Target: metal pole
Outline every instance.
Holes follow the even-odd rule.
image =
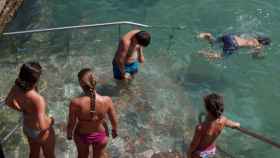
[[[257,139],[273,146],[279,149],[280,149],[280,143],[278,143],[274,141],[271,139],[267,138],[264,136],[253,132],[248,130],[248,129],[243,128],[239,127],[241,128],[234,128],[237,130],[245,134],[253,137]]]
[[[132,22],[128,21],[117,21],[119,22],[102,23],[97,24],[81,25],[70,26],[58,27],[52,28],[38,29],[22,31],[10,32],[3,33],[3,36],[15,35],[20,34],[29,34],[34,33],[47,32],[54,31],[65,30],[78,29],[82,29],[94,27],[102,27],[116,25],[121,25],[123,24],[136,26],[143,27],[147,27],[145,28],[151,27],[151,26],[139,23]]]

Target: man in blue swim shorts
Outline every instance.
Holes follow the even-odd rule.
[[[205,32],[199,34],[198,37],[199,38],[207,40],[212,45],[221,43],[223,48],[223,53],[210,52],[204,51],[200,52],[202,55],[210,59],[220,59],[229,56],[233,54],[240,48],[253,48],[253,50],[252,54],[254,57],[258,57],[261,52],[261,49],[265,46],[270,44],[271,42],[270,38],[266,37],[259,36],[255,38],[248,38],[250,39],[243,38],[235,34],[225,34],[220,37],[216,38],[210,33]]]
[[[136,30],[132,30],[126,34],[122,37],[119,43],[119,45],[112,62],[113,66],[113,70],[114,78],[120,80],[131,80],[138,71],[139,63],[143,63],[144,59],[143,48],[148,46],[150,43],[151,37],[149,33],[144,31]]]

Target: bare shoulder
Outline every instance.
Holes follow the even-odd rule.
[[[124,43],[125,44],[128,42],[130,42],[131,38],[136,34],[142,30],[137,29],[133,29],[135,30],[132,30],[125,34],[122,38],[122,40]]]
[[[34,90],[32,90],[26,93],[26,97],[32,101],[39,102],[45,102],[45,101],[44,97]]]
[[[228,119],[226,118],[228,117],[222,116],[220,118],[220,122],[224,124],[226,123]]]
[[[102,96],[104,103],[108,104],[112,104],[112,100],[111,97],[107,96]]]
[[[82,98],[80,97],[77,97],[73,98],[70,102],[70,106],[76,106],[80,104]]]

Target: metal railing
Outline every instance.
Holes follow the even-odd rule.
[[[153,26],[139,23],[128,21],[115,21],[117,22],[102,23],[94,24],[82,25],[66,26],[50,28],[36,29],[32,30],[28,30],[11,32],[6,32],[1,35],[6,36],[8,36],[22,34],[28,34],[46,32],[59,31],[64,30],[83,29],[96,27],[100,27],[115,26],[117,25],[120,33],[120,29],[121,25],[128,25],[140,27],[147,28],[154,28],[169,29],[173,29],[182,30],[186,28],[185,26]]]
[[[134,22],[128,21],[115,21],[117,22],[102,23],[94,24],[82,25],[68,26],[49,28],[27,30],[11,32],[6,32],[1,35],[4,36],[10,36],[24,34],[29,34],[47,32],[59,31],[64,30],[85,29],[90,28],[114,26],[118,26],[118,34],[120,38],[121,30],[121,26],[124,25],[128,25],[137,27],[148,28],[168,29],[177,30],[183,30],[187,28],[184,26],[153,26]],[[280,149],[280,144],[276,142],[271,139],[265,137],[265,136],[255,133],[244,128],[237,128],[238,131],[242,133],[250,136],[263,142],[271,145],[279,149]],[[0,158],[2,158],[3,151],[2,150],[2,144],[6,142],[21,125],[22,124],[18,124],[1,140],[0,145]],[[5,101],[4,100],[0,100],[0,108],[5,105]],[[222,151],[230,157],[234,157],[229,154],[223,151]],[[201,121],[202,117],[198,119]]]

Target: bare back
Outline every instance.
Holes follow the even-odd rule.
[[[33,129],[40,129],[40,125],[38,117],[38,109],[43,108],[43,112],[44,110],[45,112],[46,106],[45,102],[43,98],[37,91],[33,90],[31,90],[26,92],[22,91],[19,87],[15,85],[11,90],[7,98],[6,102],[7,102],[9,106],[22,112],[23,114],[24,125]],[[50,126],[51,123],[51,119],[44,113],[42,113],[43,117],[43,121],[45,125],[46,126]],[[43,102],[43,104],[36,104],[39,102]]]
[[[223,117],[220,118],[215,120],[216,121],[208,122],[204,122],[200,124],[201,128],[201,137],[200,142],[198,148],[198,150],[204,150],[206,149],[213,144],[220,134],[225,126],[226,119]]]
[[[109,97],[101,96],[96,93],[96,97],[95,112],[93,119],[90,110],[91,112],[91,100],[89,96],[84,96],[75,98],[72,102],[70,106],[72,106],[73,109],[74,107],[74,111],[76,114],[77,123],[76,132],[77,132],[81,134],[95,132],[105,131],[103,124],[104,121],[106,117],[106,114],[109,112],[112,101]]]

